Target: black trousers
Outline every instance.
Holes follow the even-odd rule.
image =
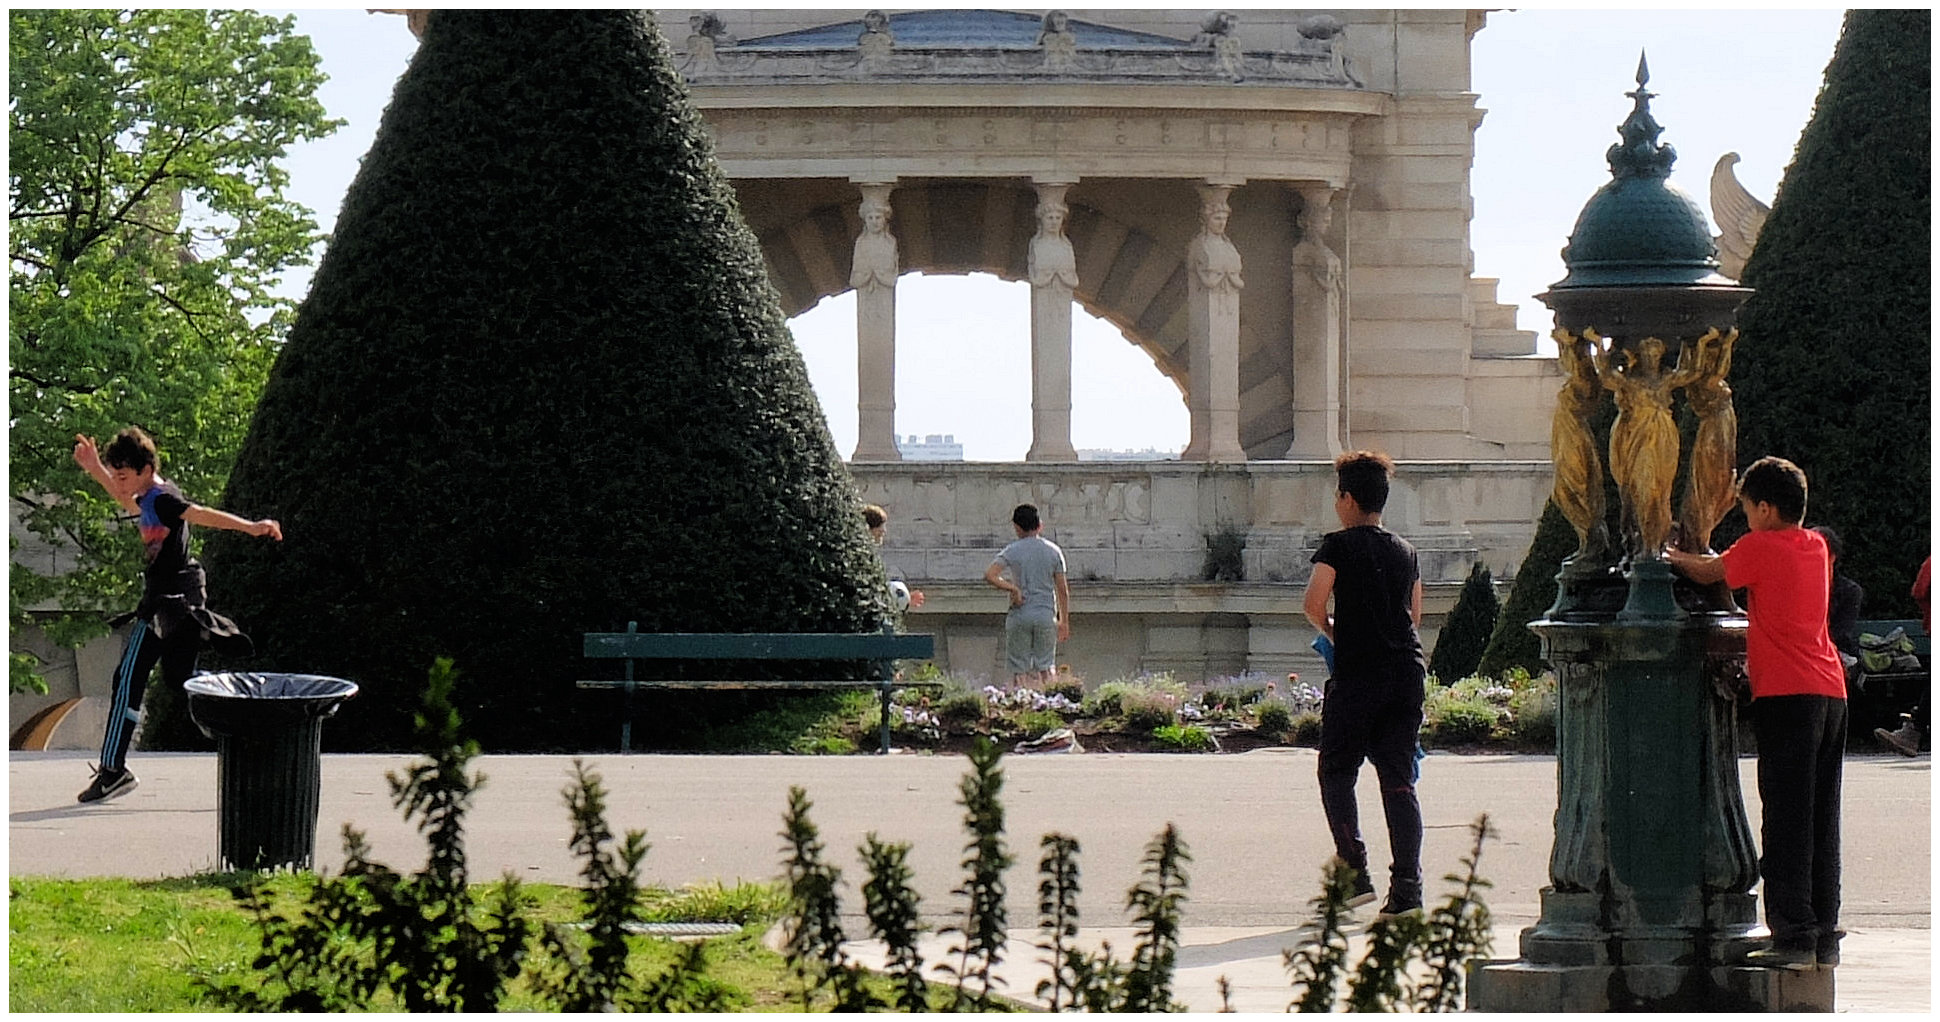
[[[1840,829],[1842,766],[1847,730],[1847,701],[1815,694],[1758,698],[1750,706],[1758,748],[1757,782],[1762,806],[1762,870],[1766,919],[1776,947],[1819,951],[1837,946],[1840,893]]]
[[[201,636],[195,627],[178,627],[164,640],[147,620],[137,617],[112,680],[109,711],[100,757],[100,768],[104,771],[123,769],[138,725],[141,705],[149,676],[158,663],[162,666],[165,683],[180,686],[194,673],[201,644]]]
[[[1391,849],[1390,890],[1419,899],[1422,883],[1420,860],[1424,826],[1415,789],[1417,744],[1422,721],[1425,671],[1418,665],[1402,665],[1383,672],[1338,677],[1330,681],[1323,705],[1318,774],[1322,803],[1337,855],[1367,878],[1367,851],[1361,835],[1355,787],[1362,761],[1372,762],[1378,778]]]

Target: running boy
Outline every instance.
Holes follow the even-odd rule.
[[[1381,526],[1394,463],[1384,454],[1357,450],[1335,458],[1338,482],[1334,508],[1343,530],[1327,534],[1313,556],[1314,567],[1304,599],[1305,617],[1334,644],[1334,670],[1323,701],[1318,776],[1323,808],[1339,857],[1357,872],[1350,907],[1368,904],[1376,898],[1359,825],[1355,786],[1362,760],[1372,761],[1379,779],[1392,856],[1388,896],[1377,918],[1421,910],[1422,904],[1421,848],[1424,828],[1415,788],[1416,747],[1422,722],[1426,663],[1418,637],[1423,591],[1414,547]]]
[[[126,794],[140,782],[125,764],[150,671],[160,663],[165,684],[180,686],[191,676],[203,641],[214,639],[246,652],[249,642],[231,621],[206,609],[203,567],[189,555],[189,524],[282,539],[279,522],[269,519],[252,521],[185,501],[176,487],[158,475],[158,456],[152,440],[140,428],[125,428],[101,452],[92,438],[77,434],[73,458],[136,522],[145,548],[144,590],[125,649],[111,683],[111,697],[98,770],[77,801],[90,803]]]
[[[1672,565],[1697,583],[1724,581],[1731,588],[1748,590],[1747,670],[1753,699],[1750,712],[1758,749],[1757,781],[1763,807],[1761,868],[1771,947],[1748,955],[1747,963],[1790,969],[1837,964],[1840,934],[1837,925],[1840,897],[1840,800],[1847,717],[1844,671],[1827,629],[1831,561],[1824,538],[1801,526],[1807,503],[1807,480],[1800,468],[1783,458],[1764,457],[1745,469],[1737,489],[1750,531],[1719,556],[1671,551]]]

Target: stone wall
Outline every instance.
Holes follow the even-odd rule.
[[[1038,504],[1046,524],[1045,535],[1065,549],[1073,598],[1073,636],[1061,658],[1092,683],[1162,669],[1192,681],[1248,671],[1278,677],[1292,670],[1317,677],[1321,668],[1308,646],[1313,634],[1300,609],[1313,551],[1324,533],[1340,528],[1333,511],[1334,474],[1321,462],[1256,462],[1227,466],[1153,462],[1060,464],[915,463],[850,465],[863,501],[881,504],[891,515],[884,562],[928,597],[907,619],[907,628],[939,635],[939,663],[954,674],[999,679],[1004,599],[980,580],[997,551],[1015,536],[1008,519],[1017,503]],[[1424,642],[1430,647],[1470,568],[1478,560],[1506,580],[1525,552],[1552,481],[1548,462],[1409,462],[1399,465],[1385,523],[1416,545],[1427,590]],[[1240,581],[1206,582],[1209,539],[1225,530],[1243,538]]]

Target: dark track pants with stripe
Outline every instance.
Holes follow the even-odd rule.
[[[148,679],[155,666],[160,663],[165,684],[181,686],[194,672],[201,643],[197,629],[190,627],[179,628],[167,640],[157,634],[150,623],[137,618],[128,638],[124,653],[112,679],[109,713],[100,756],[100,766],[103,771],[122,770],[138,726],[141,705]]]

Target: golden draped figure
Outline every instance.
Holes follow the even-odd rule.
[[[1712,530],[1735,503],[1736,421],[1731,389],[1726,381],[1738,332],[1735,328],[1723,336],[1715,327],[1696,342],[1694,377],[1685,387],[1686,398],[1699,421],[1690,456],[1684,501],[1680,516],[1681,548],[1694,553],[1707,553]]]
[[[1661,363],[1667,345],[1660,339],[1650,336],[1622,353],[1623,365],[1617,365],[1617,352],[1586,329],[1595,346],[1595,362],[1603,386],[1614,394],[1618,412],[1611,434],[1609,464],[1624,505],[1623,517],[1630,556],[1660,559],[1670,538],[1672,520],[1671,501],[1679,453],[1679,434],[1669,406],[1672,391],[1689,383],[1697,374],[1680,363],[1675,371],[1665,372]]]
[[[1558,346],[1559,362],[1566,375],[1552,420],[1552,455],[1556,478],[1551,498],[1578,534],[1577,558],[1594,559],[1608,549],[1608,532],[1604,521],[1605,511],[1603,469],[1591,423],[1602,393],[1593,359],[1593,332],[1580,339],[1559,328],[1552,335]]]

